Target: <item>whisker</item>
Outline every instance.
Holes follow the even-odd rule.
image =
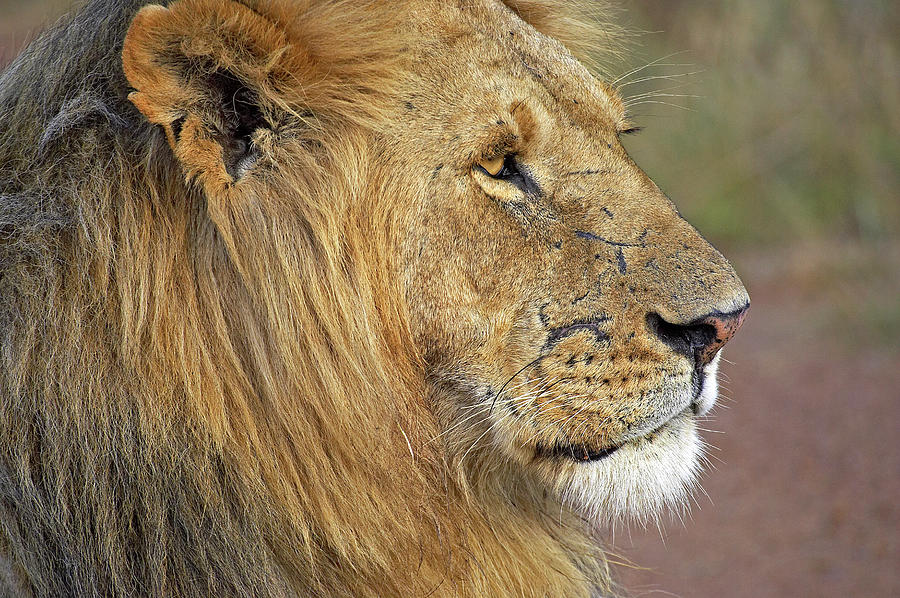
[[[678,65],[660,64],[665,60],[674,56],[685,53],[687,51],[681,51],[672,53],[650,62],[642,66],[633,69],[620,76],[609,84],[614,87],[620,82],[624,80],[628,77],[645,69],[654,66],[691,66],[689,65]]]
[[[678,82],[678,84],[658,89],[654,89],[625,97],[626,101],[637,98],[663,94],[663,93],[682,89],[688,86],[688,82]]]
[[[701,426],[697,426],[697,429],[703,432],[710,433],[721,434],[725,434],[726,432],[719,430],[712,429],[700,427]]]
[[[698,70],[685,73],[666,75],[657,75],[649,76],[630,81],[627,81],[617,86],[620,89],[627,86],[646,82],[656,80],[673,80],[678,78],[701,74],[706,71],[702,70]],[[667,65],[656,65],[659,66],[669,66]]]
[[[590,405],[586,403],[562,423],[551,422],[533,433],[521,446],[525,446],[529,444],[552,427],[557,426],[561,430],[573,418],[577,416]],[[579,395],[570,399],[575,400],[582,398],[587,398],[587,395]]]
[[[507,418],[513,415],[511,412],[508,412],[499,419],[491,423],[479,437],[473,442],[460,459],[460,463],[464,463],[468,455],[486,435],[492,431],[494,427]]]
[[[642,94],[626,99],[625,104],[626,107],[637,105],[641,100],[664,97],[677,98],[700,98],[703,96],[687,94],[676,94],[652,92],[648,92],[647,94]]]
[[[467,423],[479,423],[482,421],[486,420],[490,417],[490,413],[478,412],[469,415],[465,418],[452,424],[449,428],[441,432],[429,440],[428,443],[433,442],[458,430]],[[481,420],[474,422],[473,421],[477,416],[481,416]]]
[[[536,358],[524,366],[519,370],[512,376],[502,385],[500,389],[495,395],[493,400],[491,404],[490,410],[492,411],[495,404],[500,395],[504,390],[509,383],[526,369],[541,360],[544,356],[541,355]]]
[[[684,106],[667,102],[647,100],[642,101],[631,104],[627,106],[630,108],[641,105],[648,104],[657,104],[664,105],[677,108],[683,110],[692,112],[693,110]]]

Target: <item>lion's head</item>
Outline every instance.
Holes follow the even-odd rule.
[[[404,112],[391,129],[392,143],[406,164],[399,175],[418,188],[415,215],[402,241],[404,278],[412,331],[423,354],[436,408],[454,451],[488,461],[501,461],[537,474],[551,487],[597,517],[648,513],[676,500],[694,475],[699,451],[694,421],[715,402],[717,351],[738,327],[748,304],[747,294],[728,262],[679,216],[674,206],[626,154],[618,137],[631,128],[617,90],[595,78],[558,41],[540,34],[500,2],[447,10],[423,28],[424,49],[417,52]]]
[[[594,75],[571,53],[598,52],[604,31],[573,3],[552,0],[371,2],[295,0],[187,0],[116,8],[100,0],[17,62],[0,82],[8,118],[29,123],[34,135],[4,149],[19,170],[0,181],[16,218],[3,246],[4,424],[7,516],[1,546],[19,583],[38,594],[65,591],[197,594],[214,591],[331,595],[584,595],[607,586],[606,565],[592,538],[592,524],[620,517],[645,517],[679,501],[695,477],[702,451],[695,424],[715,404],[718,351],[740,325],[750,301],[732,267],[689,224],[625,152],[619,137],[633,128],[617,90]],[[72,40],[80,43],[70,74],[60,65],[45,84],[24,83]],[[116,42],[105,48],[83,36],[92,24]],[[46,549],[47,537],[77,568],[60,567]],[[38,114],[29,102],[51,91],[50,109]],[[162,538],[171,554],[157,554],[149,538]],[[32,422],[16,437],[14,421]]]

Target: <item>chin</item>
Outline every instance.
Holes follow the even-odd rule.
[[[703,443],[699,436],[692,409],[687,409],[650,434],[631,440],[606,457],[592,462],[567,464],[559,479],[558,490],[563,501],[598,525],[613,525],[620,522],[632,522],[643,523],[656,518],[666,509],[676,509],[684,506],[697,480],[703,455]]]

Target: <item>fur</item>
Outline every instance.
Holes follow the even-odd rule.
[[[464,284],[445,285],[428,267],[446,263],[420,247],[440,229],[425,202],[437,185],[460,189],[441,177],[470,169],[421,161],[416,139],[444,139],[449,102],[434,93],[422,56],[450,59],[440,44],[484,26],[487,40],[501,35],[492,23],[516,23],[517,33],[566,56],[566,49],[537,33],[553,34],[577,54],[610,53],[609,32],[578,3],[538,0],[473,3],[282,0],[179,0],[164,7],[136,0],[95,0],[32,44],[0,77],[0,453],[0,550],[6,594],[40,596],[589,596],[613,591],[607,564],[595,533],[595,522],[621,508],[602,499],[619,480],[654,489],[637,509],[656,509],[681,494],[693,468],[690,417],[659,435],[672,438],[651,467],[623,451],[612,473],[577,473],[574,484],[561,484],[567,474],[520,468],[516,450],[491,457],[515,433],[498,432],[493,450],[474,444],[459,410],[471,405],[479,383],[493,389],[541,345],[537,329],[505,344],[496,354],[516,353],[485,383],[452,340],[468,339],[465,318],[450,332],[451,317],[434,306],[437,297],[462,297]],[[715,290],[707,305],[741,304],[746,295],[727,263],[679,223],[673,227],[717,271],[700,282]],[[603,109],[614,113],[617,99],[603,91]],[[695,293],[700,283],[685,279],[683,288]],[[453,81],[467,87],[463,66]],[[544,116],[532,106],[536,129]],[[476,150],[456,153],[474,161]]]

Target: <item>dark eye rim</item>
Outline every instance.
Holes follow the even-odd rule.
[[[490,174],[486,169],[479,164],[476,164],[475,169],[491,179],[498,180],[514,186],[519,189],[522,193],[529,197],[537,197],[541,196],[541,189],[528,168],[521,164],[517,159],[515,153],[510,153],[504,156],[503,168],[495,175]]]
[[[479,164],[476,164],[476,169],[485,175],[493,179],[502,180],[510,180],[517,176],[522,176],[514,154],[506,154],[504,157],[503,165],[501,169],[496,175],[492,174]]]

